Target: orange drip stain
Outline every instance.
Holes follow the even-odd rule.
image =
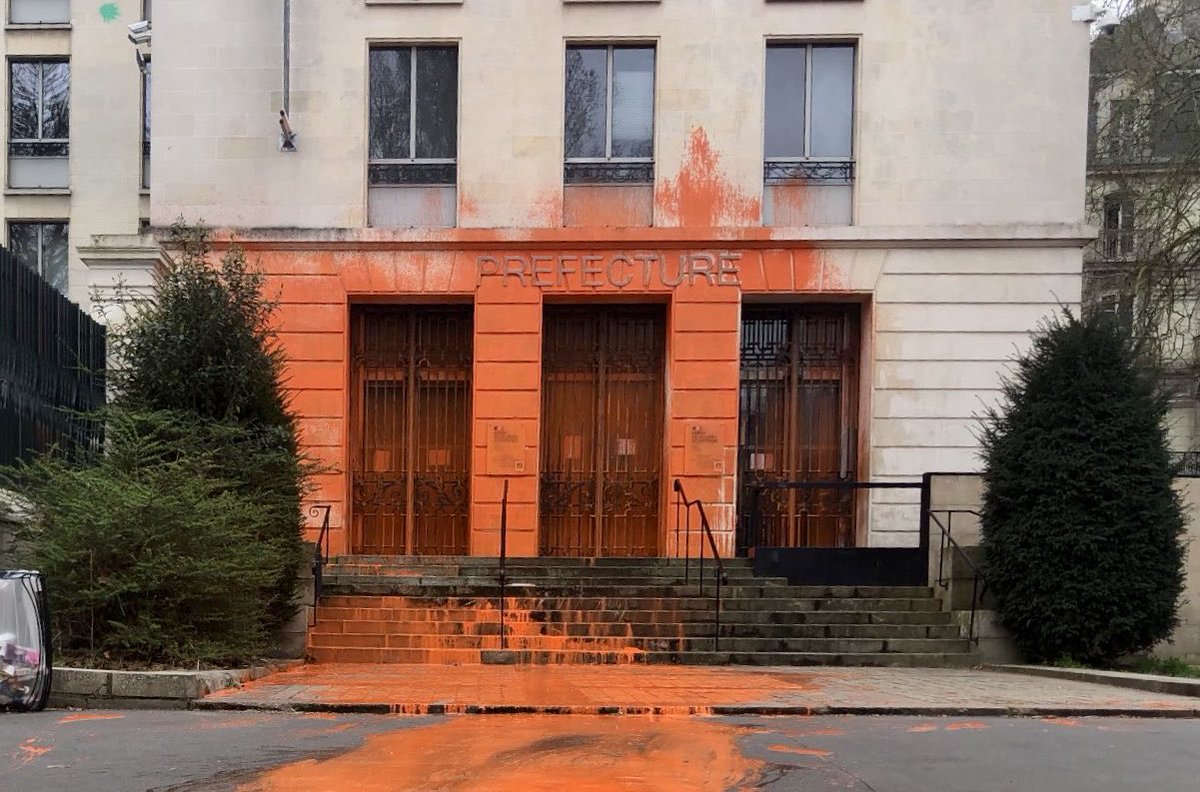
[[[946,731],[973,730],[985,730],[989,728],[986,724],[979,722],[970,721],[964,722],[953,723],[946,726]]]
[[[741,756],[735,740],[742,732],[734,727],[682,719],[570,718],[528,716],[505,718],[503,722],[476,718],[455,719],[432,727],[402,730],[370,738],[361,748],[327,761],[304,761],[271,771],[256,781],[239,788],[241,792],[335,792],[342,790],[388,792],[412,789],[501,792],[533,792],[547,790],[695,792],[699,790],[750,789],[757,782],[764,764]]]
[[[704,129],[698,126],[692,130],[681,169],[674,180],[666,179],[656,192],[656,210],[663,218],[665,224],[673,219],[678,226],[712,228],[725,225],[742,226],[758,225],[761,219],[761,199],[747,194],[729,181],[720,167],[720,155],[712,146]]]
[[[125,715],[114,713],[75,713],[64,717],[58,720],[56,724],[65,724],[83,721],[112,720],[125,718]]]
[[[931,724],[918,724],[905,730],[910,733],[926,733],[935,732],[938,730],[938,726]]]
[[[13,766],[20,766],[27,765],[31,763],[52,750],[52,746],[42,746],[36,745],[37,738],[29,738],[18,747],[18,751],[14,756]]]
[[[827,750],[811,748],[782,745],[777,744],[769,746],[769,749],[776,752],[788,753],[823,758],[831,756],[832,752]]]

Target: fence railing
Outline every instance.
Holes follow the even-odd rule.
[[[978,519],[980,515],[978,511],[966,509],[940,509],[928,511],[930,523],[939,529],[940,537],[937,585],[949,594],[950,585],[953,573],[953,564],[949,577],[945,570],[946,548],[952,549],[956,557],[960,558],[970,571],[972,578],[972,591],[967,641],[978,645],[979,639],[976,630],[977,612],[986,591],[987,582],[978,567],[952,535],[954,515],[971,515]],[[945,522],[937,515],[945,515]]]
[[[17,261],[9,252],[0,248],[0,465],[27,459],[56,445],[69,453],[73,448],[98,448],[102,438],[101,423],[82,417],[105,404],[105,329],[41,277]]]
[[[330,518],[332,506],[325,504],[311,506],[308,512],[310,516],[316,517],[323,514],[322,522],[315,547],[312,569],[314,587],[313,594],[313,620],[315,625],[317,618],[317,610],[322,594],[324,566],[330,561],[329,543],[330,539]]]
[[[687,498],[680,480],[676,479],[672,485],[676,495],[676,514],[675,537],[676,556],[680,551],[680,535],[681,521],[684,532],[682,539],[685,564],[685,584],[690,584],[691,539],[691,513],[695,509],[703,535],[699,543],[698,566],[699,594],[703,598],[705,579],[704,570],[705,548],[706,544],[711,552],[715,567],[715,584],[713,642],[714,651],[719,651],[721,632],[722,585],[727,579],[723,564],[703,503],[698,499],[692,500]]]

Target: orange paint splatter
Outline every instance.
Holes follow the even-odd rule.
[[[735,741],[742,732],[735,727],[683,719],[570,718],[526,716],[506,718],[501,725],[488,719],[464,718],[425,728],[407,729],[372,737],[361,748],[327,761],[304,761],[269,772],[255,782],[240,787],[240,792],[332,792],[351,789],[367,792],[404,789],[452,789],[464,792],[533,792],[565,789],[591,791],[660,790],[664,792],[689,792],[751,787],[760,776],[763,763],[742,757]]]
[[[1051,717],[1042,719],[1045,723],[1068,727],[1078,727],[1082,726],[1081,722],[1077,719],[1070,718]]]
[[[52,750],[52,746],[42,746],[36,745],[37,738],[30,738],[24,742],[18,747],[18,751],[14,756],[13,767],[20,766],[29,764]]]
[[[747,194],[741,189],[730,183],[720,167],[720,154],[713,149],[704,128],[696,127],[692,131],[682,165],[676,178],[664,180],[656,193],[656,225],[676,225],[685,227],[754,226],[761,222],[761,198]]]
[[[57,721],[58,724],[64,724],[83,721],[110,720],[121,719],[126,716],[116,713],[75,713],[65,716]]]
[[[905,730],[910,733],[928,733],[938,731],[938,726],[931,724],[918,724]]]
[[[820,749],[790,746],[784,745],[772,745],[768,747],[773,751],[825,758],[833,754],[831,751]]]
[[[946,726],[946,731],[973,730],[985,730],[989,728],[988,725],[980,722],[968,721],[970,722],[963,722],[953,723]]]

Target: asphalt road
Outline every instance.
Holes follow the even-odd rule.
[[[91,712],[0,715],[0,791],[9,792],[119,791],[161,790],[267,792],[431,790],[696,790],[715,789],[834,790],[841,792],[987,792],[1016,789],[1021,792],[1186,791],[1200,790],[1200,720],[1083,718],[1069,720],[846,717],[780,718],[689,718],[529,716],[418,717],[234,712]]]

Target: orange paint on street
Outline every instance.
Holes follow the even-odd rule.
[[[1078,719],[1051,717],[1043,719],[1045,723],[1068,727],[1079,727],[1083,725]]]
[[[14,755],[14,766],[26,765],[31,763],[52,750],[52,746],[42,746],[36,745],[37,738],[30,738],[21,744],[18,748],[18,753]]]
[[[83,721],[112,720],[124,718],[124,715],[116,713],[85,713],[81,712],[65,716],[57,721],[58,724],[64,724]]]
[[[772,751],[824,758],[832,755],[831,751],[820,749],[790,746],[777,744],[769,746]]]
[[[989,728],[987,724],[972,721],[970,722],[963,722],[953,723],[946,726],[946,731],[973,730],[985,730]]]
[[[402,730],[370,738],[361,748],[327,761],[304,761],[271,771],[256,781],[240,787],[240,792],[388,792],[414,789],[501,792],[535,792],[545,790],[698,792],[704,790],[753,789],[760,775],[763,763],[742,757],[735,741],[741,732],[736,727],[679,719],[659,719],[561,718],[535,717],[507,717],[502,723],[486,719],[457,719],[431,727]]]
[[[906,731],[910,733],[926,733],[935,732],[938,730],[938,726],[931,724],[919,724],[909,728]]]

